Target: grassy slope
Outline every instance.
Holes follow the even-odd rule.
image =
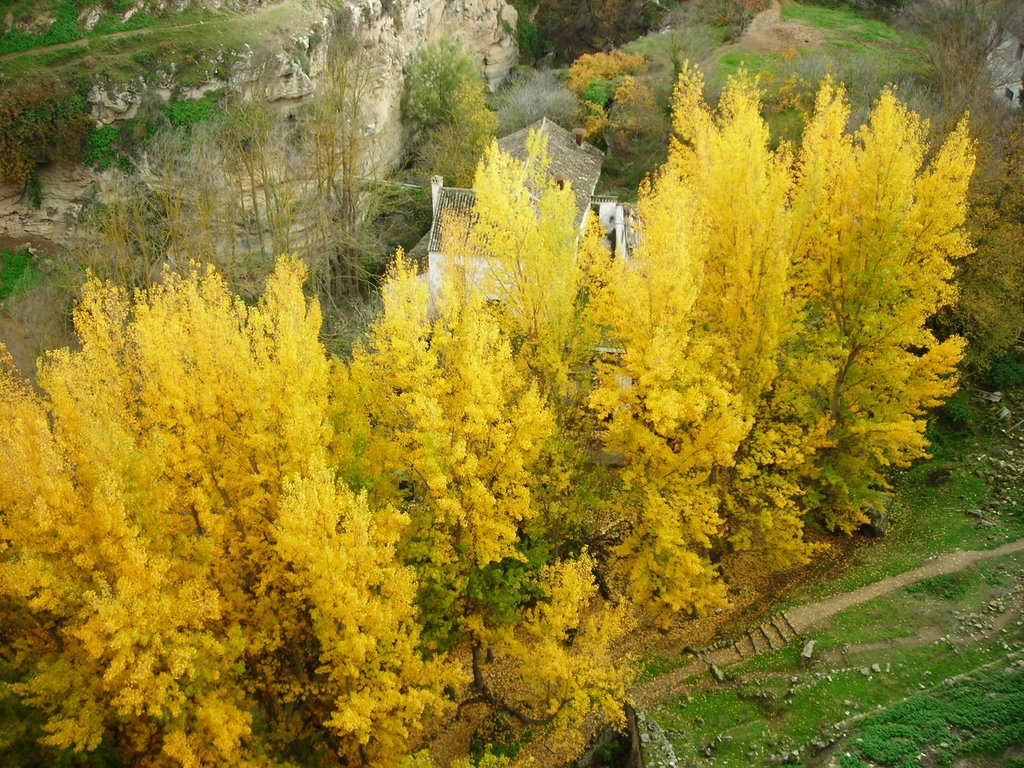
[[[699,66],[705,76],[709,100],[714,103],[728,79],[744,71],[758,78],[765,92],[765,116],[776,140],[798,140],[818,80],[828,73],[847,85],[855,115],[863,117],[882,88],[889,82],[900,82],[923,73],[928,67],[923,54],[924,40],[845,6],[830,8],[800,4],[794,0],[783,0],[781,21],[800,23],[810,28],[821,44],[768,53],[752,51],[741,42],[726,42],[727,29],[708,24],[692,3],[672,11],[669,31],[651,33],[624,46],[625,51],[646,55],[651,65],[642,77],[659,103],[668,105],[675,82],[676,65],[688,61]],[[614,156],[608,156],[598,191],[630,199],[639,180],[654,168],[621,167]],[[655,164],[660,156],[652,153],[650,161]]]
[[[708,766],[766,766],[772,755],[801,748],[801,764],[818,765],[825,759],[811,741],[829,742],[838,736],[844,751],[877,755],[912,743],[914,752],[961,750],[963,754],[1002,755],[1015,737],[1000,726],[1008,708],[1023,706],[1024,666],[1014,673],[1018,695],[974,701],[974,725],[947,731],[944,720],[955,716],[957,706],[947,706],[949,696],[971,698],[993,686],[987,664],[1000,671],[1024,655],[1024,633],[1017,613],[1000,632],[988,628],[999,612],[991,607],[993,599],[1006,608],[1011,602],[1010,591],[1024,583],[1024,557],[1020,554],[979,564],[960,575],[930,580],[839,614],[828,627],[814,632],[818,661],[811,671],[800,665],[798,644],[757,658],[729,671],[733,680],[720,687],[701,679],[692,693],[666,702],[653,714],[669,732],[682,764],[696,764],[708,742],[716,741]],[[965,673],[978,675],[955,691],[940,682]],[[988,629],[971,639],[974,620]],[[895,759],[878,761],[877,765],[903,765]],[[954,642],[939,639],[952,635],[965,637]],[[872,664],[880,665],[881,674],[869,670]],[[870,718],[858,718],[859,714],[875,711]],[[937,739],[933,735],[942,732],[952,735]]]
[[[124,83],[139,75],[153,75],[156,71],[173,72],[175,83],[193,85],[206,81],[215,75],[226,76],[229,67],[246,45],[255,45],[277,34],[309,27],[311,11],[302,0],[291,0],[250,14],[209,10],[191,7],[181,13],[166,12],[156,17],[146,17],[144,25],[124,35],[116,25],[102,23],[90,35],[78,28],[78,43],[58,50],[27,51],[0,63],[0,74],[16,77],[25,77],[43,71],[60,76]]]

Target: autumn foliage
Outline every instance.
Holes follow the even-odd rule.
[[[124,761],[158,765],[340,764],[395,765],[470,703],[480,704],[569,744],[591,712],[615,721],[630,676],[616,644],[637,617],[662,623],[729,605],[722,558],[739,551],[770,569],[806,562],[815,550],[803,537],[808,520],[848,533],[885,491],[888,472],[925,454],[924,413],[954,391],[962,341],[933,337],[926,321],[953,300],[953,263],[969,251],[963,228],[973,150],[961,125],[937,149],[926,146],[924,124],[887,89],[863,126],[848,132],[849,108],[841,88],[823,82],[800,148],[772,145],[753,83],[731,81],[716,111],[704,104],[700,76],[685,67],[676,89],[669,160],[639,192],[630,257],[613,260],[597,227],[578,224],[575,196],[550,178],[544,140],[531,138],[526,160],[507,157],[492,144],[475,174],[476,210],[446,247],[449,269],[436,303],[411,263],[399,253],[382,290],[383,310],[349,360],[329,359],[319,341],[319,306],[303,296],[303,267],[283,257],[257,304],[244,305],[212,271],[165,276],[161,284],[135,296],[92,280],[75,317],[81,349],[52,352],[41,361],[37,392],[8,372],[0,380],[0,602],[3,654],[18,698],[41,716],[41,741],[55,750],[115,749]],[[429,764],[420,752],[405,765]]]

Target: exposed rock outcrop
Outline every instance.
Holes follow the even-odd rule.
[[[31,208],[22,190],[14,185],[0,183],[0,234],[13,238],[42,238],[64,244],[75,233],[79,217],[85,202],[92,194],[102,176],[88,167],[59,164],[55,164],[41,169],[39,173],[43,196],[42,203],[39,209]]]
[[[425,43],[447,36],[459,42],[481,67],[492,87],[500,83],[515,64],[518,54],[514,32],[518,21],[515,9],[503,0],[399,0],[390,12],[384,12],[380,0],[361,0],[349,5],[360,39],[380,56],[381,66],[374,103],[376,116],[375,127],[380,139],[380,153],[385,163],[396,161],[401,152],[400,109],[404,67],[415,50]]]
[[[455,39],[479,64],[493,88],[502,81],[517,61],[515,9],[504,0],[350,0],[343,15],[325,4],[321,13],[302,5],[304,28],[278,35],[276,53],[258,55],[249,48],[220,56],[216,74],[203,83],[184,85],[176,81],[174,72],[147,72],[124,84],[96,83],[87,96],[96,123],[107,124],[134,117],[144,99],[196,98],[220,88],[239,89],[258,85],[265,99],[283,109],[293,108],[314,93],[327,64],[329,41],[343,23],[350,27],[375,63],[375,85],[370,106],[371,121],[367,128],[377,136],[375,166],[393,167],[402,155],[401,99],[404,67],[419,46],[445,36]],[[16,237],[39,236],[65,243],[98,175],[88,169],[48,168],[39,172],[45,197],[41,210],[29,209],[19,189],[0,185],[0,234]],[[260,11],[262,7],[281,4],[266,0],[199,0],[206,6]],[[138,0],[131,9],[152,11],[183,4],[178,0]]]

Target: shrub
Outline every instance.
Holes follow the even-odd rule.
[[[467,81],[482,81],[482,74],[474,63],[456,42],[446,37],[434,42],[425,44],[416,50],[407,65],[402,107],[403,119],[412,131],[414,142],[419,143],[433,130],[450,121],[454,114],[454,100],[461,84]]]
[[[645,57],[639,54],[630,54],[620,51],[608,53],[583,54],[570,65],[566,86],[583,99],[585,92],[595,80],[612,81],[625,74],[637,74],[646,70],[648,65]]]
[[[962,427],[969,425],[975,416],[967,394],[961,390],[947,400],[943,405],[941,410],[942,414],[948,421],[957,426]]]
[[[1024,386],[1024,362],[1014,352],[1008,352],[996,356],[992,359],[989,370],[989,376],[991,383],[996,389],[1000,389]]]
[[[594,79],[581,94],[582,99],[601,107],[606,107],[609,103],[612,97],[614,89],[612,83],[606,80],[598,79]]]
[[[536,25],[526,20],[521,19],[518,24],[517,31],[517,41],[521,60],[525,63],[532,63],[539,57],[542,46],[541,37],[539,29]]]
[[[58,160],[75,161],[80,159],[83,139],[93,125],[85,100],[62,83],[47,75],[36,78],[0,83],[0,179],[22,186],[27,185],[36,165]]]
[[[109,125],[105,125],[93,130],[88,136],[86,140],[87,149],[84,158],[84,162],[100,170],[106,169],[115,163],[117,154],[116,147],[119,136],[118,129]]]
[[[163,109],[165,115],[174,127],[183,128],[209,120],[216,104],[217,98],[215,94],[209,94],[197,100],[170,101]]]
[[[571,127],[575,121],[578,104],[575,94],[568,90],[557,76],[549,71],[534,71],[515,80],[497,97],[497,115],[500,135],[506,135],[533,123],[545,116],[564,127]]]

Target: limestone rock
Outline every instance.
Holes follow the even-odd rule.
[[[99,8],[91,8],[86,11],[82,20],[82,26],[85,32],[92,32],[103,16]]]
[[[33,209],[28,205],[22,190],[14,185],[0,183],[0,234],[12,238],[43,238],[59,243],[67,243],[76,230],[78,219],[87,198],[101,176],[89,167],[53,164],[39,169],[39,174],[42,193],[42,204],[39,209]]]
[[[87,101],[90,106],[92,115],[99,123],[109,124],[117,120],[133,118],[137,112],[141,98],[141,92],[144,87],[139,84],[133,83],[122,87],[110,87],[95,85],[91,88],[87,96]]]

